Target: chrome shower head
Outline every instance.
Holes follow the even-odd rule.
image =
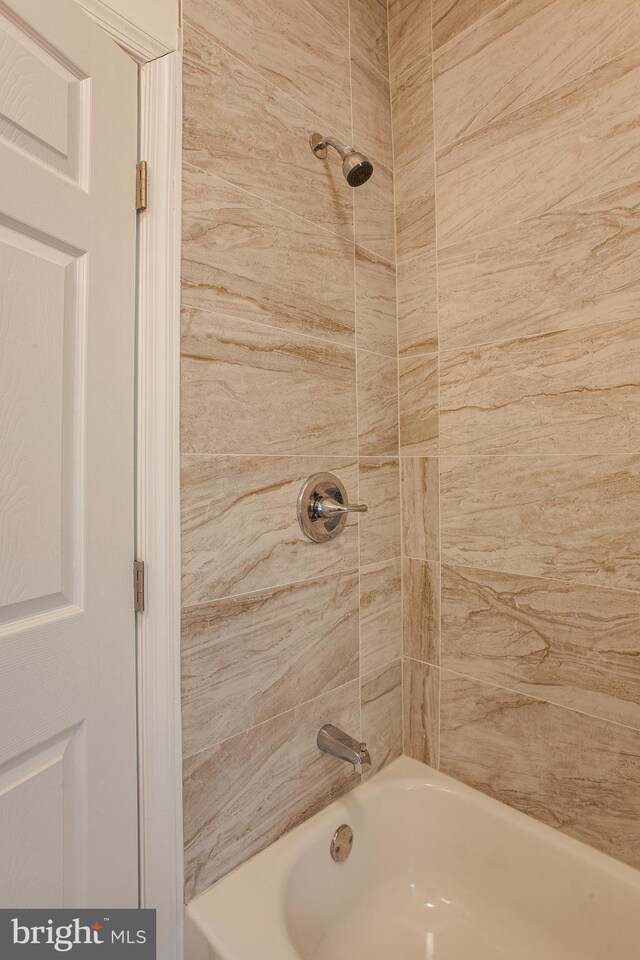
[[[354,147],[345,145],[334,138],[325,138],[315,131],[310,137],[310,147],[317,158],[324,159],[327,155],[327,147],[331,146],[338,152],[342,160],[342,172],[350,187],[357,187],[365,183],[371,176],[373,172],[373,165],[367,157],[356,151]]]

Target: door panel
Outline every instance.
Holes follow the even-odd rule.
[[[133,426],[136,109],[137,75],[134,63],[68,0],[0,0],[0,907],[137,905],[137,810],[135,632],[131,583],[134,519]]]

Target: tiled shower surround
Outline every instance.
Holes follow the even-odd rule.
[[[397,206],[401,461],[403,501],[404,751],[636,867],[640,867],[640,125],[640,6],[633,0],[507,0],[433,0],[390,0],[391,75]],[[421,116],[424,135],[412,138],[406,126]]]
[[[184,801],[186,900],[358,782],[350,767],[316,751],[319,725],[330,721],[369,741],[375,770],[401,752],[404,678],[404,751],[638,867],[640,860],[640,6],[633,0],[388,0],[312,0],[185,0],[182,445]],[[332,471],[371,510],[329,545],[304,540],[294,517],[297,494],[308,474]],[[354,191],[345,183],[336,154],[321,162],[310,153],[308,135],[315,130],[351,141],[375,162],[374,178]]]
[[[401,562],[394,219],[386,6],[374,0],[184,0],[184,168],[182,364],[183,702],[184,752],[185,892],[187,900],[359,781],[349,765],[319,753],[314,742],[320,725],[330,721],[371,744],[375,770],[401,752]],[[330,544],[305,540],[296,521],[296,497],[308,475],[329,470],[342,478],[351,500],[368,502],[371,511]],[[346,185],[337,153],[320,162],[311,152],[307,139],[313,130],[355,143],[375,161],[375,177],[359,191]]]

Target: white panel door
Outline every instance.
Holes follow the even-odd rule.
[[[135,181],[137,109],[136,65],[70,0],[0,0],[0,907],[133,906],[138,905],[135,626],[132,606],[133,512]]]

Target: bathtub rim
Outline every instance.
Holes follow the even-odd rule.
[[[185,906],[185,921],[215,952],[213,956],[222,960],[238,960],[257,955],[263,960],[301,960],[290,938],[283,903],[288,877],[303,851],[319,836],[327,836],[336,822],[348,819],[350,802],[380,793],[391,784],[401,789],[432,788],[455,795],[481,814],[485,811],[493,817],[497,815],[520,832],[539,837],[568,855],[614,880],[636,888],[640,898],[640,871],[595,848],[415,759],[401,755],[370,778],[349,791],[219,879]],[[247,890],[260,885],[261,895],[260,902],[251,904],[255,921],[251,924],[254,943],[231,943],[229,938],[240,930],[246,934],[246,919],[241,887],[246,884]],[[259,930],[269,930],[268,946],[259,940]],[[192,960],[186,953],[185,960]]]

